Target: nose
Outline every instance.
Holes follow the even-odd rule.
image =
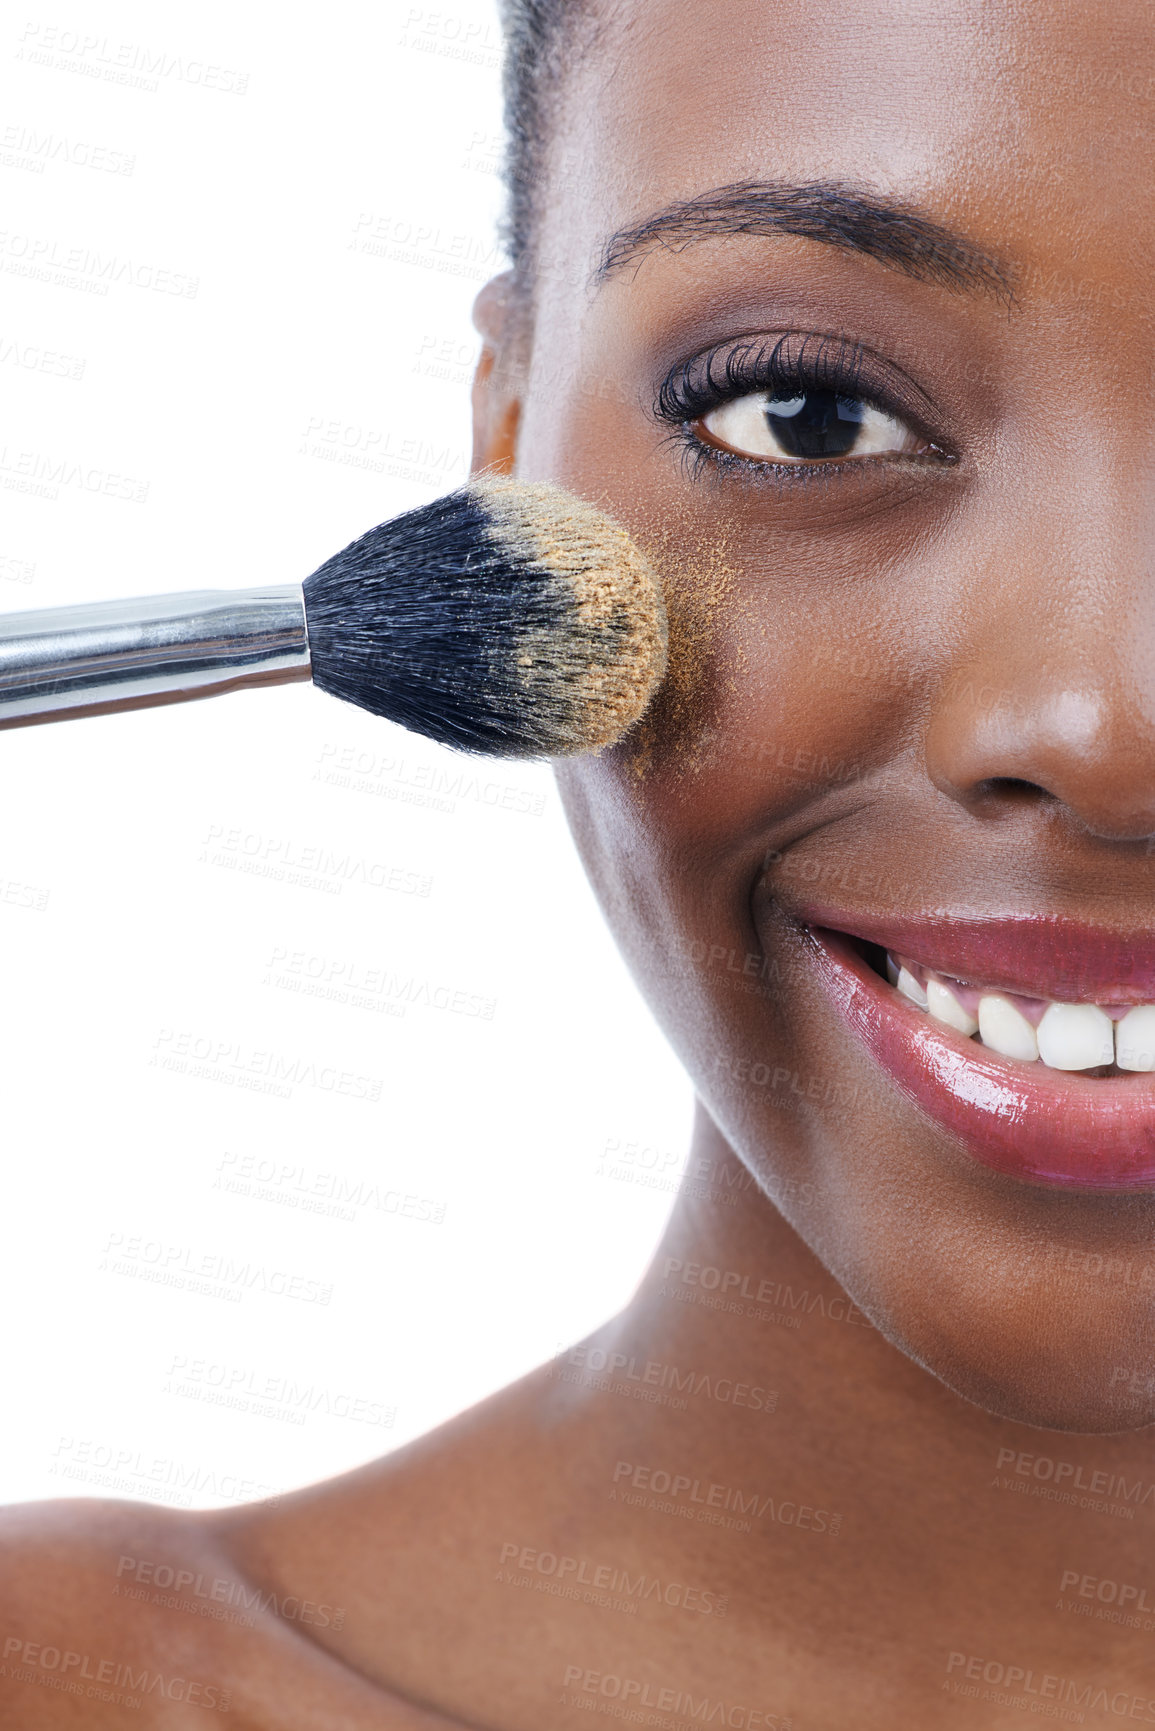
[[[1110,841],[1137,841],[1155,836],[1155,546],[1151,537],[1131,535],[1128,547],[1123,524],[1117,524],[1109,549],[1102,542],[1075,558],[1069,538],[1063,550],[1050,546],[1042,559],[1038,543],[1014,564],[1001,563],[998,583],[971,585],[978,599],[956,635],[956,654],[940,687],[925,736],[926,767],[934,785],[977,816],[995,817],[1024,804],[1059,805],[1082,832]],[[982,590],[998,595],[997,606],[982,607]]]

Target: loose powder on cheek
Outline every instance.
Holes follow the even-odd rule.
[[[687,554],[667,537],[648,545],[649,559],[663,580],[668,620],[668,656],[665,676],[647,712],[625,740],[632,774],[639,779],[658,770],[678,778],[700,774],[709,754],[720,687],[734,688],[734,678],[721,674],[720,661],[723,644],[730,659],[744,664],[745,616],[740,604],[736,569],[722,541]]]

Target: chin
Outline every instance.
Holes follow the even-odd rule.
[[[1084,1374],[1073,1371],[1068,1380],[1057,1383],[1043,1379],[1030,1364],[993,1368],[982,1364],[932,1364],[923,1366],[955,1393],[994,1418],[1010,1419],[1017,1425],[1035,1425],[1037,1430],[1060,1430],[1087,1435],[1118,1435],[1125,1432],[1137,1432],[1155,1424],[1155,1400],[1149,1395],[1138,1401],[1124,1390],[1110,1388],[1110,1368],[1097,1364]]]
[[[969,1253],[952,1261],[939,1244],[939,1278],[928,1277],[925,1264],[912,1265],[904,1235],[878,1220],[869,1234],[870,1258],[849,1269],[820,1226],[810,1246],[846,1288],[852,1300],[889,1344],[954,1394],[994,1418],[1049,1431],[1105,1435],[1136,1432],[1155,1425],[1155,1329],[1148,1298],[1089,1291],[1085,1283],[1053,1282],[1046,1273],[1034,1273],[1018,1259],[982,1258]]]

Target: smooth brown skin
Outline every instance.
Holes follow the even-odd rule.
[[[196,1517],[101,1504],[13,1512],[7,1531],[19,1558],[4,1627],[88,1652],[134,1658],[231,1688],[231,1724],[288,1730],[464,1724],[515,1731],[587,1726],[597,1696],[562,1697],[565,1667],[576,1664],[791,1718],[804,1731],[1021,1725],[1021,1709],[946,1690],[952,1651],[1105,1687],[1116,1702],[1155,1696],[1150,1634],[1057,1609],[1064,1569],[1155,1590],[1155,1504],[1127,1520],[997,1489],[1000,1447],[1155,1482],[1152,1403],[1113,1394],[1115,1367],[1152,1368],[1152,1285],[1089,1275],[1086,1252],[1149,1265],[1155,1199],[1058,1195],[977,1168],[890,1087],[821,1001],[773,910],[800,892],[784,860],[834,862],[891,882],[896,906],[1064,913],[1124,929],[1152,912],[1155,793],[1153,329],[1155,20],[1142,0],[1027,5],[796,0],[605,1],[613,19],[591,63],[568,83],[542,234],[543,271],[532,332],[513,322],[501,282],[482,294],[476,462],[558,481],[609,508],[664,560],[678,617],[691,613],[719,547],[734,576],[690,710],[661,704],[648,744],[569,765],[560,778],[579,844],[616,935],[701,1095],[694,1172],[639,1294],[592,1344],[778,1393],[773,1414],[702,1394],[677,1407],[623,1396],[553,1364],[382,1463],[270,1506]],[[884,463],[809,490],[687,468],[646,409],[669,363],[731,333],[846,330],[929,392],[959,462],[948,471]],[[835,177],[898,195],[1000,255],[1019,276],[1015,311],[805,240],[743,236],[654,253],[592,294],[588,275],[605,235],[679,197],[769,174],[796,182]],[[123,1551],[251,1580],[347,1610],[341,1630],[267,1618],[250,1631],[111,1596]],[[730,1595],[724,1618],[644,1601],[633,1616],[512,1586],[498,1577],[509,1542]],[[619,1460],[842,1513],[837,1538],[764,1519],[750,1535],[610,1499]],[[807,1313],[797,1328],[692,1302],[710,1294],[662,1279],[668,1256],[839,1299],[841,1285],[878,1326]],[[201,1710],[157,1703],[131,1716],[0,1677],[0,1726],[207,1723]],[[853,1110],[827,1111],[787,1090],[768,1103],[723,1067],[745,1057],[858,1088]],[[780,963],[777,985],[760,996],[729,970],[681,961],[693,939]],[[822,759],[863,773],[822,779]]]

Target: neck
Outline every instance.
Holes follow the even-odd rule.
[[[335,1647],[358,1672],[473,1724],[509,1724],[511,1701],[527,1703],[515,1723],[540,1723],[542,1701],[565,1704],[564,1724],[629,1686],[633,1706],[678,1718],[690,1698],[731,1724],[779,1731],[805,1705],[804,1723],[890,1725],[896,1700],[907,1723],[956,1725],[957,1696],[974,1701],[983,1726],[999,1690],[1027,1701],[1091,1702],[1141,1699],[1155,1609],[1155,1470],[1150,1431],[1101,1436],[1042,1430],[990,1415],[950,1391],[875,1330],[779,1212],[765,1200],[706,1116],[700,1116],[686,1183],[652,1265],[630,1305],[596,1334],[419,1442],[273,1510],[259,1504],[226,1518],[232,1556],[259,1579],[351,1609]]]
[[[653,1262],[631,1304],[577,1353],[625,1398],[600,1400],[597,1452],[619,1501],[636,1511],[652,1542],[700,1553],[703,1534],[716,1526],[715,1568],[735,1562],[750,1616],[781,1615],[783,1591],[806,1607],[798,1622],[815,1639],[814,1603],[841,1607],[841,1632],[893,1626],[895,1634],[926,1626],[926,1661],[946,1664],[978,1609],[994,1640],[1004,1613],[1019,1645],[1032,1637],[1054,1657],[1068,1644],[1085,1578],[1125,1582],[1144,1591],[1155,1615],[1155,1570],[1148,1561],[1155,1516],[1155,1456],[1149,1431],[1102,1435],[1045,1430],[991,1415],[950,1390],[889,1342],[850,1299],[780,1212],[763,1196],[706,1114],[700,1109],[686,1181]],[[704,1510],[749,1521],[744,1533]]]

